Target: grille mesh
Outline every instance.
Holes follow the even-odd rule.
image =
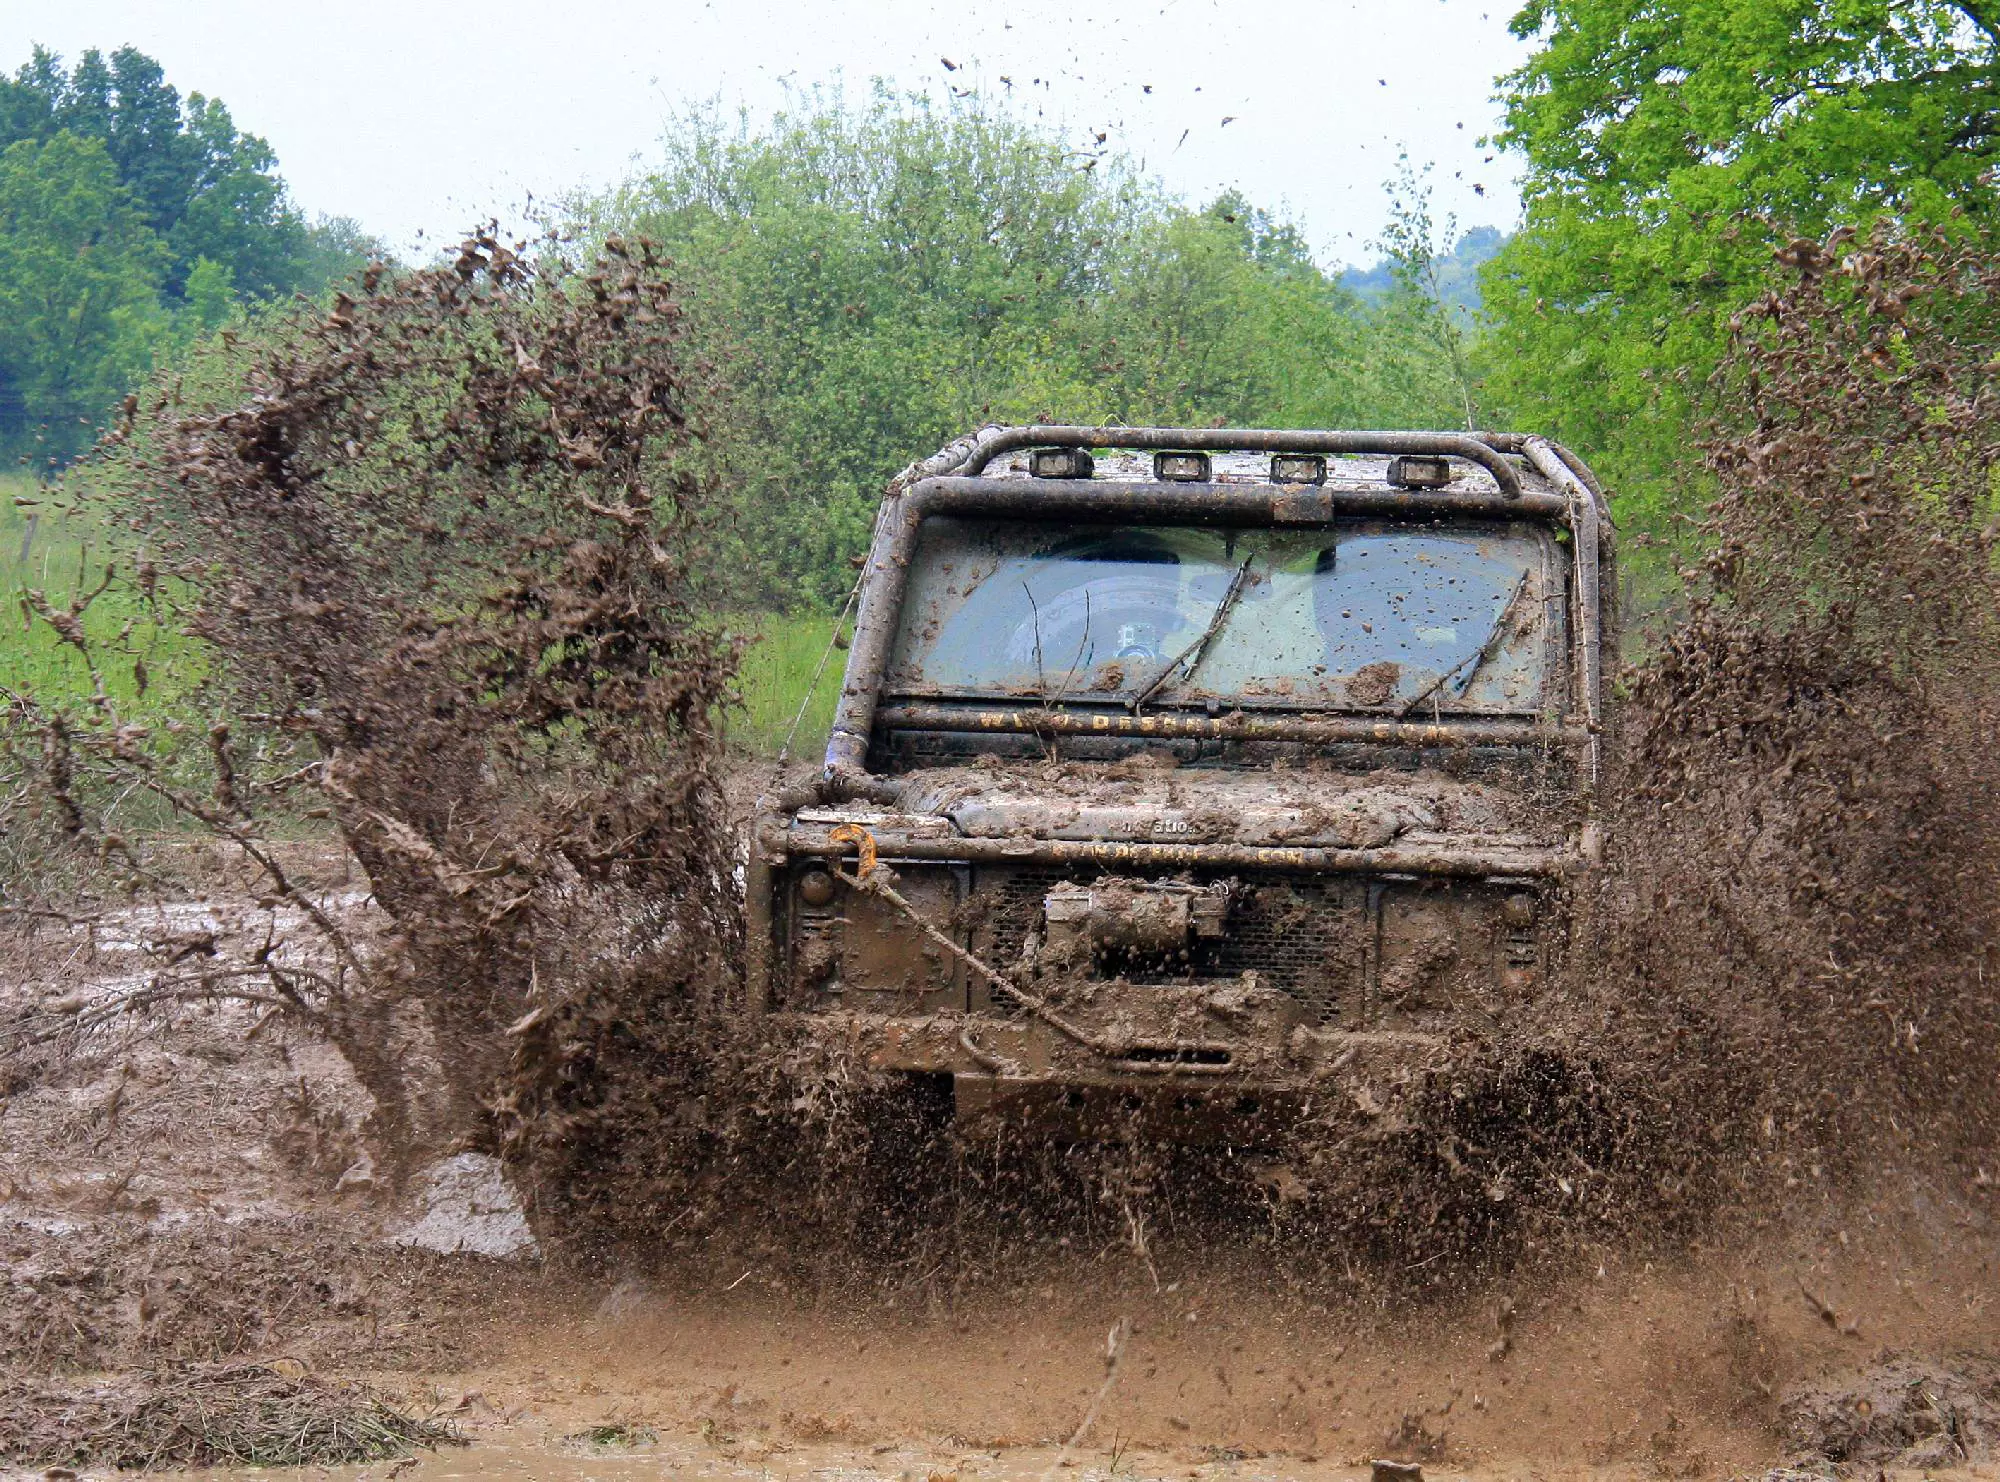
[[[1174,972],[1151,970],[1144,964],[1124,964],[1122,974],[1132,982],[1168,984],[1198,979],[1234,979],[1253,969],[1262,981],[1299,999],[1321,1023],[1333,1025],[1358,1009],[1363,970],[1361,886],[1352,881],[1305,876],[1237,876],[1225,936],[1219,941],[1196,941],[1192,963]],[[974,946],[999,967],[1016,963],[1028,934],[1041,931],[1044,896],[1065,879],[1087,885],[1098,873],[1044,868],[981,867],[973,878]]]

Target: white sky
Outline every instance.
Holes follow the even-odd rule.
[[[1497,125],[1492,80],[1527,54],[1504,28],[1515,0],[814,0],[156,0],[5,0],[0,5],[0,66],[12,72],[39,42],[64,56],[131,43],[160,60],[175,86],[223,98],[240,127],[269,139],[297,199],[308,212],[348,215],[407,252],[491,214],[518,219],[521,202],[620,180],[644,166],[673,108],[712,99],[762,112],[783,101],[784,87],[840,80],[855,97],[878,75],[909,91],[975,86],[1073,129],[1102,130],[1177,193],[1197,203],[1229,185],[1301,222],[1324,262],[1366,262],[1385,215],[1381,190],[1400,146],[1435,166],[1435,210],[1468,225],[1512,226],[1519,209],[1511,161],[1477,142]]]

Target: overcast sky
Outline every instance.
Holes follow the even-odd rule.
[[[1231,185],[1300,221],[1326,263],[1367,261],[1384,216],[1382,189],[1400,146],[1435,167],[1437,213],[1454,212],[1462,225],[1511,226],[1519,209],[1511,161],[1477,142],[1497,125],[1493,79],[1526,55],[1505,30],[1513,0],[966,0],[531,0],[0,0],[0,65],[12,71],[38,42],[66,56],[130,42],[161,61],[175,86],[223,98],[241,127],[269,139],[298,200],[308,212],[347,215],[407,252],[489,214],[518,218],[522,201],[615,182],[644,167],[672,110],[711,99],[767,112],[793,87],[837,80],[857,96],[878,76],[912,91],[975,87],[1072,129],[1102,130],[1177,193],[1196,203]]]

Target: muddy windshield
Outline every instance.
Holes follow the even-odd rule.
[[[1184,706],[1523,715],[1540,709],[1559,619],[1554,547],[1537,527],[1428,525],[1364,520],[1313,530],[1074,526],[934,518],[924,523],[884,689],[903,696],[1143,702],[1151,709]]]

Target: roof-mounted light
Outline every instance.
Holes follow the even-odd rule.
[[[1091,479],[1094,471],[1094,462],[1089,453],[1080,448],[1059,447],[1034,449],[1029,454],[1029,473],[1037,479]]]
[[[1446,487],[1452,482],[1453,476],[1449,459],[1441,455],[1412,455],[1406,454],[1392,458],[1388,465],[1386,476],[1389,483],[1396,487],[1412,489],[1434,489]]]
[[[1271,458],[1270,477],[1273,483],[1319,485],[1325,482],[1327,471],[1326,458],[1316,454],[1280,453]]]
[[[1155,478],[1163,481],[1184,482],[1208,482],[1211,475],[1211,461],[1208,453],[1195,451],[1161,451],[1154,454],[1153,469]]]

